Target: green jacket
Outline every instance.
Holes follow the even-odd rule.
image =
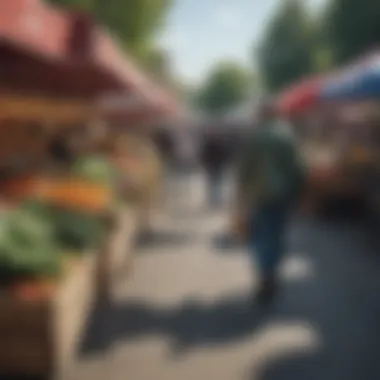
[[[254,203],[267,202],[279,200],[294,199],[298,197],[303,182],[304,174],[303,165],[299,156],[294,135],[288,125],[278,120],[273,120],[259,126],[251,135],[247,140],[246,146],[244,147],[238,169],[238,189],[240,200],[246,205]]]

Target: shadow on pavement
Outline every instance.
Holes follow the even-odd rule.
[[[98,333],[88,335],[89,339],[85,342],[84,353],[90,353],[105,350],[116,341],[137,339],[147,335],[157,335],[164,336],[173,340],[173,350],[187,350],[202,345],[217,344],[242,338],[254,330],[260,319],[262,313],[254,313],[246,297],[233,297],[215,305],[206,306],[195,301],[186,302],[180,308],[166,309],[153,308],[148,305],[136,303],[129,303],[115,307],[105,315],[98,314],[97,318],[94,322],[91,330]]]
[[[137,249],[152,248],[159,248],[171,246],[171,247],[176,246],[180,247],[187,244],[191,243],[195,238],[194,234],[190,233],[172,230],[154,230],[143,234],[139,236],[136,243]],[[152,253],[151,249],[148,253]]]
[[[212,237],[212,244],[215,249],[220,253],[225,254],[234,254],[238,248],[238,250],[240,250],[245,248],[245,244],[230,233],[227,231],[223,232],[220,232],[216,234],[216,235]]]
[[[301,275],[295,269],[284,276],[284,286],[275,303],[266,309],[252,307],[249,295],[240,294],[224,298],[208,305],[196,300],[185,302],[177,307],[161,308],[144,303],[129,301],[97,310],[91,323],[83,349],[83,355],[106,350],[113,344],[124,340],[133,341],[145,336],[159,336],[173,341],[173,354],[179,354],[201,347],[219,346],[249,338],[253,345],[259,332],[279,326],[285,331],[291,326],[305,326],[318,338],[319,346],[313,352],[287,353],[268,362],[258,373],[252,369],[252,380],[292,380],[296,379],[323,380],[378,380],[380,376],[380,261],[378,255],[370,254],[374,249],[366,239],[366,233],[347,224],[329,224],[303,220],[297,222],[291,237],[292,255],[290,259],[297,263],[307,263],[309,271]]]

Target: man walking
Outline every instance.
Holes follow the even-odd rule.
[[[214,129],[208,130],[204,139],[201,154],[202,165],[205,172],[209,204],[214,207],[218,207],[222,201],[223,179],[230,160],[228,145],[225,137],[223,131]]]
[[[257,301],[262,302],[271,301],[276,293],[278,284],[277,273],[279,264],[285,252],[285,230],[291,214],[299,197],[303,181],[303,168],[299,158],[292,132],[287,125],[278,119],[273,104],[265,103],[260,106],[257,115],[257,125],[248,139],[238,166],[238,181],[237,185],[238,205],[238,213],[240,221],[244,220],[252,262],[253,250],[256,252],[260,278],[260,285],[257,294]]]

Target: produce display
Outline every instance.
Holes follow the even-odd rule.
[[[50,296],[67,270],[67,262],[77,259],[104,242],[109,232],[110,226],[106,217],[123,202],[132,200],[146,205],[150,202],[159,182],[160,176],[160,159],[152,144],[144,139],[132,139],[128,142],[123,139],[123,147],[112,156],[112,161],[101,155],[92,155],[80,157],[65,173],[42,173],[4,180],[0,184],[0,191],[5,198],[13,201],[14,208],[0,215],[0,272],[2,291],[26,299]]]
[[[2,192],[18,202],[14,209],[4,211],[0,216],[0,274],[2,289],[8,289],[10,294],[29,299],[34,295],[47,296],[51,293],[66,269],[66,263],[70,258],[82,256],[87,251],[101,245],[108,232],[109,228],[103,215],[112,208],[118,199],[118,180],[120,175],[114,166],[101,157],[83,157],[73,166],[68,174],[49,178],[42,176],[13,179],[3,184]]]
[[[46,184],[37,194],[37,197],[44,200],[45,202],[64,207],[93,212],[101,212],[110,208],[114,199],[114,195],[111,189],[107,186],[94,184],[79,178],[74,178],[68,177],[55,179]]]
[[[100,243],[104,237],[107,231],[107,227],[101,215],[96,215],[84,212],[83,211],[45,203],[37,200],[24,202],[23,208],[37,217],[49,224],[51,233],[58,249],[66,251],[75,252],[79,253],[85,250],[92,248]]]
[[[47,221],[30,211],[21,209],[9,211],[1,217],[0,224],[0,268],[2,281],[11,281],[19,276],[28,278],[39,276],[57,276],[59,272],[60,253],[56,248],[51,227]]]
[[[107,160],[100,156],[88,156],[84,157],[81,157],[73,166],[71,170],[72,174],[80,178],[87,180],[92,183],[102,184],[108,186],[112,186],[118,179],[120,174],[116,168]]]

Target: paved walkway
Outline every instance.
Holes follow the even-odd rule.
[[[206,211],[202,204],[201,187],[197,178],[188,185],[190,191],[183,199],[182,211],[179,207],[169,215],[158,216],[154,226],[159,233],[155,240],[139,248],[131,277],[119,283],[115,291],[114,302],[95,317],[83,355],[77,369],[75,380],[339,380],[380,380],[380,257],[360,227],[349,222],[315,222],[303,220],[294,222],[290,238],[291,252],[283,267],[284,288],[275,304],[264,312],[249,307],[248,301],[252,278],[248,261],[243,250],[218,248],[217,237],[226,227],[226,213]]]

